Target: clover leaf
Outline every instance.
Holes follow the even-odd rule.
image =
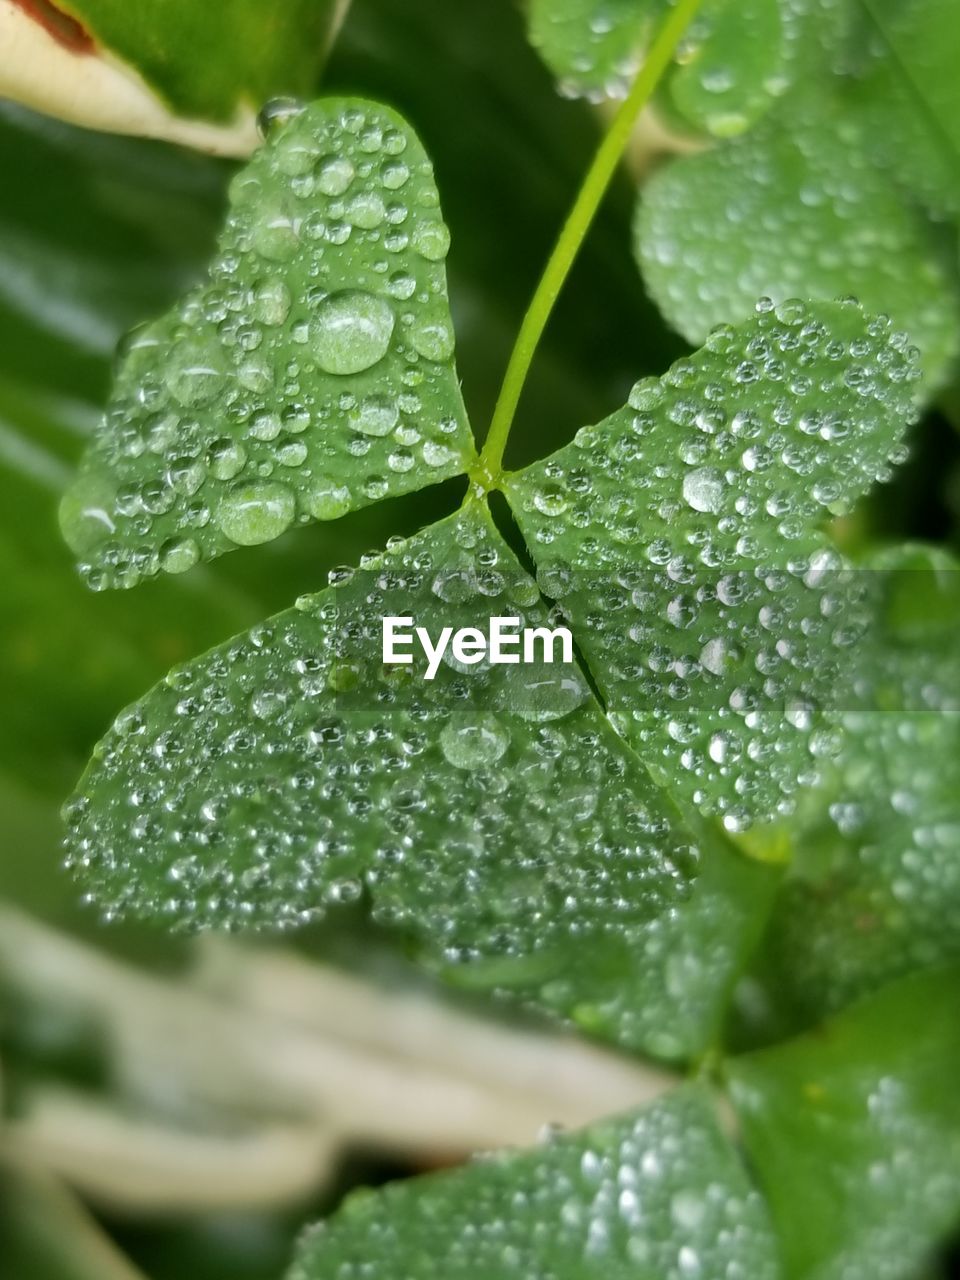
[[[960,291],[955,270],[939,249],[935,235],[918,210],[909,206],[886,173],[878,169],[863,146],[860,124],[844,117],[842,105],[822,93],[808,97],[794,95],[749,135],[714,150],[676,159],[650,181],[637,208],[635,247],[647,285],[668,321],[692,342],[702,342],[713,325],[748,316],[757,297],[765,294],[778,302],[797,296],[828,299],[853,294],[869,309],[890,314],[920,349],[925,373],[924,395],[944,381],[960,349]]]
[[[546,593],[569,615],[615,724],[663,783],[735,832],[787,809],[797,788],[815,781],[825,732],[834,720],[851,648],[869,622],[855,591],[846,587],[843,562],[820,528],[830,515],[844,511],[899,458],[903,431],[910,417],[915,363],[904,337],[852,305],[788,303],[776,310],[765,304],[752,323],[716,330],[702,351],[676,364],[664,377],[637,384],[626,407],[561,450],[508,480],[508,490]]]
[[[232,183],[230,215],[208,278],[164,317],[131,336],[104,424],[62,506],[62,528],[91,586],[128,586],[161,570],[177,573],[236,547],[270,541],[295,523],[332,519],[376,500],[410,492],[465,470],[472,445],[455,370],[444,261],[449,243],[429,162],[410,128],[389,108],[337,98],[275,117],[268,142]]]
[[[419,1278],[506,1280],[547,1275],[570,1280],[587,1280],[601,1273],[613,1280],[650,1280],[683,1275],[749,1275],[752,1280],[778,1280],[777,1246],[762,1199],[750,1184],[733,1146],[718,1127],[707,1092],[691,1085],[638,1114],[617,1117],[583,1131],[553,1138],[536,1150],[485,1158],[468,1168],[353,1196],[334,1218],[311,1229],[302,1241],[288,1280],[315,1280],[332,1275],[351,1280],[382,1271]]]
[[[411,933],[429,963],[460,983],[509,992],[612,1038],[672,1058],[702,1051],[717,1033],[730,990],[763,927],[778,875],[738,853],[693,811],[722,815],[730,832],[785,810],[799,784],[812,781],[847,651],[869,619],[834,590],[843,564],[817,527],[885,475],[911,413],[915,365],[904,338],[849,304],[789,305],[713,335],[704,351],[635,389],[629,408],[503,484],[549,597],[561,601],[589,668],[442,666],[434,682],[382,664],[381,618],[412,615],[436,632],[515,612],[531,626],[546,626],[549,607],[488,518],[480,485],[460,514],[394,546],[291,611],[183,667],[116,721],[70,805],[69,859],[108,914],[162,915],[176,925],[294,926],[367,893],[375,915]],[[64,520],[98,585],[118,584],[281,533],[293,520],[333,514],[467,467],[473,453],[456,381],[441,261],[448,242],[426,160],[401,120],[379,108],[335,99],[281,121],[260,155],[234,181],[234,207],[214,270],[236,279],[232,289],[207,283],[137,342],[120,375],[117,396],[64,504]],[[381,193],[387,172],[405,193],[395,231]],[[392,318],[385,342],[354,304],[360,297]],[[402,307],[388,286],[409,270],[418,288]],[[308,226],[343,242],[304,246]],[[347,321],[328,325],[330,310],[349,303]],[[682,973],[684,1001],[671,996]]]
[[[820,1280],[893,1280],[917,1272],[936,1238],[955,1224],[960,1204],[960,1105],[951,1083],[960,1041],[957,968],[911,975],[804,1037],[730,1061],[728,1070],[731,1097],[741,1125],[746,1151],[773,1213],[787,1276],[816,1276]]]
[[[628,1043],[651,1040],[669,1008],[668,975],[678,965],[693,969],[696,948],[710,955],[671,1039],[661,1030],[660,1051],[673,1056],[705,1041],[744,952],[725,927],[763,869],[739,871],[739,855],[720,848],[705,895],[696,893],[700,845],[605,719],[576,664],[476,666],[449,657],[429,681],[423,667],[383,666],[381,618],[407,615],[433,629],[487,626],[491,613],[519,616],[532,628],[550,623],[533,581],[524,573],[481,507],[472,507],[399,545],[289,611],[170,674],[163,684],[122,714],[99,748],[70,812],[69,861],[82,873],[90,895],[108,914],[164,917],[174,925],[300,926],[368,893],[376,918],[414,934],[429,961],[461,982],[528,996]]]

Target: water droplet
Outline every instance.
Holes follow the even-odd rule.
[[[291,306],[291,295],[287,286],[280,280],[265,280],[256,286],[253,292],[253,315],[261,322],[272,326],[281,324],[287,317]]]
[[[239,545],[255,545],[272,540],[285,531],[293,521],[296,510],[294,495],[286,486],[278,482],[252,482],[237,485],[221,498],[216,513],[217,523],[226,536]]]
[[[196,542],[192,538],[171,538],[160,547],[160,564],[165,571],[172,574],[182,573],[193,567],[200,560],[200,551]]]
[[[567,667],[555,667],[534,664],[510,668],[513,673],[506,685],[506,706],[523,719],[535,723],[561,719],[571,713],[587,699],[588,691],[579,673]]]
[[[324,194],[330,196],[338,196],[344,194],[352,183],[355,176],[354,164],[346,157],[334,155],[323,160],[318,167],[317,176],[317,188]]]
[[[720,472],[714,469],[705,467],[686,473],[682,483],[683,496],[688,505],[696,511],[716,513],[720,509],[724,485],[724,481]]]
[[[458,768],[470,770],[489,766],[501,758],[509,745],[510,737],[509,732],[494,715],[486,713],[455,713],[441,731],[440,740],[441,749],[448,762]]]
[[[351,508],[351,495],[348,487],[330,482],[319,482],[309,490],[305,500],[305,506],[310,515],[319,520],[334,520],[346,514]]]
[[[314,351],[319,365],[326,372],[339,375],[355,374],[370,368],[383,358],[389,347],[395,321],[393,311],[386,301],[369,293],[358,290],[344,290],[327,296],[318,306],[314,323]]]
[[[215,479],[226,480],[233,479],[242,470],[246,460],[246,453],[242,446],[225,436],[213,442],[209,449],[207,459],[210,473]]]
[[[285,125],[303,112],[303,105],[295,99],[290,97],[276,97],[267,102],[260,111],[257,120],[258,129],[262,137],[266,139],[274,135]]]
[[[450,234],[446,226],[441,222],[421,221],[413,231],[412,242],[413,246],[420,255],[431,261],[441,261],[446,257],[450,246]]]
[[[364,434],[375,437],[387,436],[397,425],[399,420],[399,409],[396,401],[387,396],[373,395],[362,400],[350,414],[351,425]]]
[[[452,328],[446,320],[437,319],[420,323],[414,326],[410,334],[412,344],[417,353],[426,359],[438,363],[448,360],[453,355],[455,343]]]

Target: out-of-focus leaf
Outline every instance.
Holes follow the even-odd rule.
[[[892,170],[908,195],[941,213],[955,216],[960,210],[960,86],[956,72],[960,54],[960,25],[953,0],[862,0],[866,18],[859,82],[853,89],[852,101],[864,114],[864,137],[873,154]]]
[[[669,81],[669,91],[676,106],[687,120],[714,137],[732,137],[745,131],[769,110],[775,93],[782,93],[786,86],[787,48],[778,0],[705,0],[693,21],[678,52],[679,65]]]
[[[640,63],[644,45],[662,8],[662,0],[529,0],[529,32],[531,41],[560,82],[561,91],[568,95],[583,94],[596,100],[624,95]]]
[[[232,209],[209,278],[163,318],[132,335],[106,418],[60,510],[64,532],[92,586],[129,586],[162,570],[177,574],[235,547],[269,542],[296,522],[331,520],[377,500],[419,489],[464,471],[473,449],[455,370],[444,264],[451,237],[440,215],[431,166],[413,132],[394,111],[361,100],[327,99],[278,119],[265,146],[232,183]]]
[[[0,92],[31,107],[92,128],[164,138],[227,154],[246,154],[256,143],[255,114],[263,102],[281,94],[305,97],[313,89],[328,46],[350,0],[281,0],[266,7],[257,0],[224,0],[212,5],[198,5],[189,0],[143,0],[134,7],[118,0],[15,0],[0,11],[0,34],[7,55],[0,70]]]
[[[704,0],[677,52],[675,66],[658,95],[658,105],[680,125],[722,138],[738,135],[758,121],[793,84],[819,72],[837,58],[848,21],[848,0]],[[557,78],[561,92],[569,96],[583,95],[594,101],[623,96],[640,65],[651,29],[670,7],[662,0],[530,0],[528,18],[529,39]]]
[[[798,817],[794,834],[795,865],[773,919],[762,965],[770,1002],[791,1004],[808,1019],[839,1007],[894,977],[960,957],[960,656],[956,645],[960,626],[960,563],[944,552],[915,546],[887,551],[869,558],[861,571],[875,600],[874,623],[857,648],[857,677],[842,719],[847,731],[821,791],[808,798]]]
[[[919,1269],[942,1235],[960,1220],[960,1097],[954,1083],[960,1046],[960,971],[954,968],[904,979],[803,1038],[731,1061],[727,1069],[748,1155],[769,1202],[782,1247],[786,1276],[801,1280],[899,1280]]]
[[[736,322],[748,315],[759,295],[774,299],[856,297],[870,310],[890,315],[920,349],[926,378],[921,391],[930,396],[947,377],[960,346],[960,294],[956,270],[920,214],[906,204],[887,176],[870,161],[862,145],[860,126],[843,116],[842,105],[822,93],[818,102],[792,96],[778,112],[748,136],[712,151],[675,160],[654,177],[643,191],[635,225],[635,246],[647,285],[669,322],[693,342],[701,342],[714,324]]]
[[[854,304],[766,306],[740,328],[718,328],[698,354],[680,361],[661,379],[638,383],[627,406],[598,426],[584,429],[566,448],[509,479],[507,491],[547,596],[557,600],[569,618],[616,725],[663,785],[736,831],[788,809],[799,788],[815,779],[824,734],[842,703],[850,647],[868,619],[845,584],[842,561],[818,527],[888,474],[909,421],[916,368],[904,338]]]
[[[695,1275],[773,1280],[780,1276],[777,1249],[762,1200],[751,1187],[733,1147],[719,1129],[706,1093],[687,1086],[644,1112],[607,1121],[592,1128],[553,1139],[535,1151],[487,1157],[462,1170],[390,1186],[380,1192],[356,1192],[332,1219],[316,1226],[303,1239],[288,1280],[357,1280],[370,1275],[402,1275],[410,1280],[502,1280],[548,1276],[555,1280],[654,1280]]]
[[[280,94],[306,94],[312,87],[327,46],[334,18],[344,5],[337,0],[282,0],[266,6],[258,0],[220,0],[216,5],[199,5],[190,0],[141,0],[135,7],[120,0],[57,0],[57,6],[79,22],[96,44],[136,68],[179,114],[227,122],[242,104],[257,110],[264,101]]]

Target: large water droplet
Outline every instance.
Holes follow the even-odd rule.
[[[318,306],[314,327],[314,351],[320,367],[326,372],[339,375],[355,374],[371,367],[386,355],[396,320],[392,308],[382,299],[360,290],[344,290],[327,296]]]
[[[350,510],[351,496],[348,487],[321,480],[308,493],[305,500],[306,510],[317,520],[330,520],[339,518]]]
[[[352,183],[356,171],[351,161],[346,156],[331,156],[321,162],[318,169],[317,186],[322,193],[329,196],[343,195]]]
[[[579,673],[565,666],[525,665],[517,668],[507,687],[507,707],[525,720],[535,723],[561,719],[569,714],[585,701],[588,691]]]
[[[458,768],[472,770],[493,764],[503,755],[509,744],[510,736],[508,731],[495,716],[483,713],[457,713],[444,727],[440,736],[441,749],[448,762]]]
[[[717,512],[720,508],[724,483],[721,473],[713,468],[700,468],[686,474],[683,479],[682,488],[684,498],[690,507],[699,512]]]
[[[258,129],[262,137],[266,139],[280,130],[283,126],[303,112],[303,104],[291,97],[277,97],[267,102],[260,111],[257,120]]]
[[[446,257],[450,246],[450,234],[446,226],[441,222],[422,222],[415,228],[412,239],[413,247],[425,258],[431,261],[440,261]]]
[[[294,495],[286,486],[277,482],[268,481],[239,484],[221,498],[216,514],[217,523],[226,536],[239,545],[255,545],[272,540],[285,531],[293,521],[296,510]]]
[[[366,398],[359,403],[351,414],[351,424],[360,432],[369,436],[380,437],[387,435],[396,427],[399,420],[399,409],[395,400],[387,396],[375,395]]]

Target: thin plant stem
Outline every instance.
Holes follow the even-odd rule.
[[[545,268],[522,323],[503,380],[474,479],[484,490],[496,487],[501,476],[503,456],[521,394],[538,345],[561,290],[630,139],[638,115],[651,98],[701,0],[678,0],[655,36],[643,64],[600,145]]]

